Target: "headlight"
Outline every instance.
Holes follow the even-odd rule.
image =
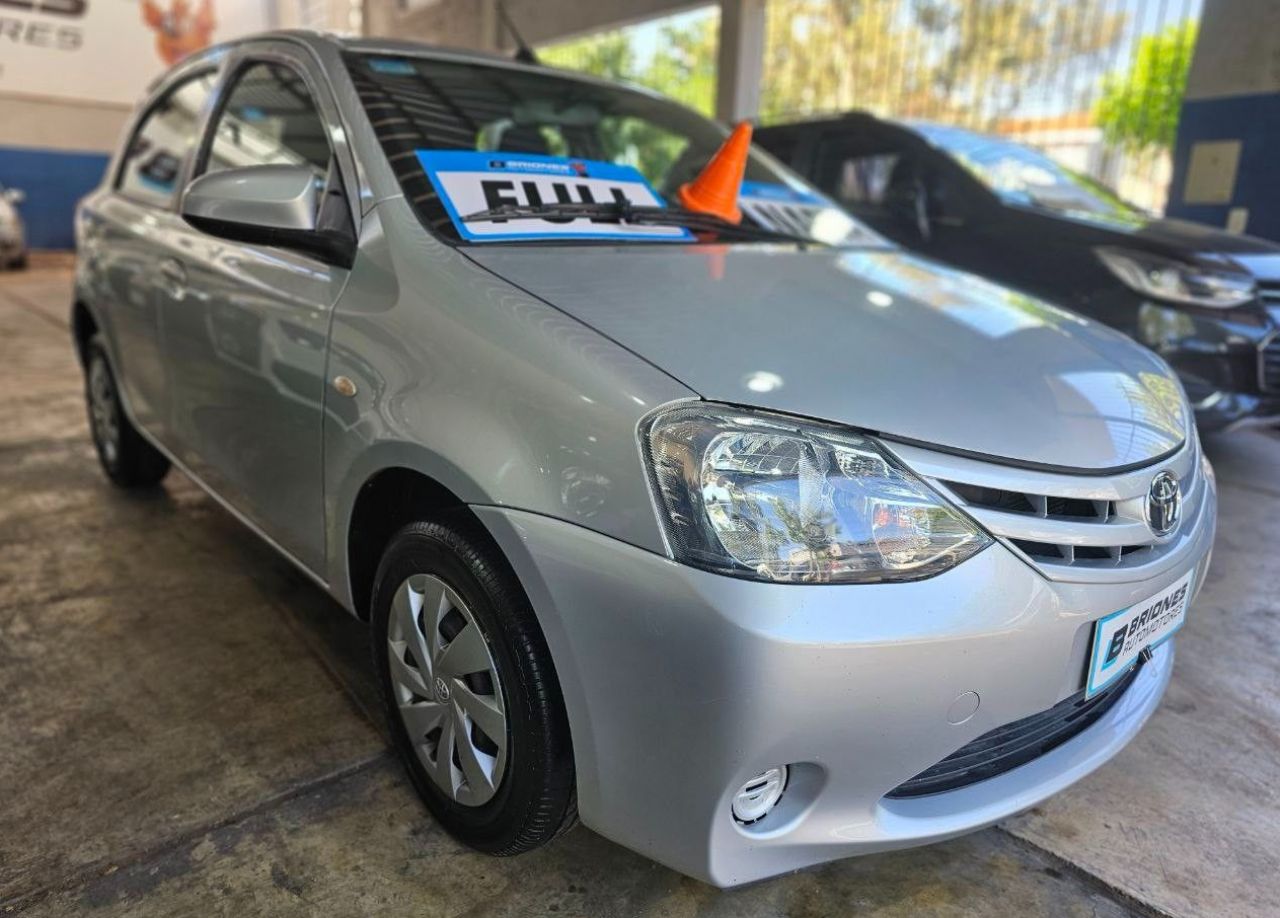
[[[1111,247],[1095,248],[1096,255],[1118,279],[1137,292],[1165,301],[1207,307],[1229,308],[1248,302],[1255,294],[1255,282],[1250,275],[1214,271],[1148,253]]]
[[[858,583],[920,580],[956,565],[991,544],[989,537],[867,437],[827,426],[725,406],[698,403],[664,410],[650,419],[642,432],[671,547],[677,560],[720,573],[751,579],[788,582]]]

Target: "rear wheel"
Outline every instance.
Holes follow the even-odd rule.
[[[86,398],[92,438],[102,466],[111,481],[124,488],[141,488],[154,486],[162,480],[170,466],[168,459],[143,438],[123,413],[114,376],[106,356],[104,343],[100,335],[93,335],[86,348]]]
[[[573,760],[566,715],[550,656],[531,608],[513,572],[475,519],[460,513],[434,521],[409,524],[392,539],[376,574],[373,605],[374,657],[393,739],[414,785],[437,820],[457,839],[480,850],[499,855],[517,854],[543,844],[574,823],[575,813]]]

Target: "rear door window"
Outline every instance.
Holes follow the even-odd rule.
[[[118,175],[116,187],[123,195],[145,204],[167,209],[173,206],[179,190],[177,186],[185,162],[197,140],[201,113],[213,87],[215,75],[212,70],[195,76],[171,89],[146,114],[132,136]]]
[[[850,209],[875,212],[883,208],[888,194],[895,181],[900,181],[907,166],[903,161],[903,152],[883,143],[868,143],[865,138],[827,137],[820,143],[815,165],[815,176],[820,187]]]

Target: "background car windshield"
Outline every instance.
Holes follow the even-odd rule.
[[[500,151],[597,160],[635,167],[669,203],[681,184],[693,179],[726,138],[722,129],[699,114],[658,97],[612,85],[519,68],[465,62],[352,53],[347,64],[379,138],[405,190],[429,227],[454,240],[458,238],[438,197],[413,153],[417,149]],[[783,185],[806,194],[820,194],[759,149],[753,149],[746,170],[746,181]],[[868,243],[879,238],[860,225],[854,225],[843,241]]]
[[[1075,216],[1109,218],[1127,222],[1143,217],[1140,212],[1099,183],[1068,169],[1035,149],[961,129],[932,124],[915,123],[911,126],[932,143],[947,152],[1007,203],[1031,205]]]

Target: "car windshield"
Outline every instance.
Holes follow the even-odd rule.
[[[1070,216],[1131,222],[1144,216],[1139,210],[1096,181],[1072,171],[1046,155],[1028,146],[962,129],[923,123],[912,123],[912,127],[933,144],[952,156],[1006,203],[1035,206]]]
[[[724,129],[693,111],[650,93],[543,68],[375,53],[348,53],[347,65],[383,147],[406,193],[427,226],[452,242],[469,242],[466,217],[481,209],[442,199],[442,187],[426,170],[435,162],[457,163],[459,153],[521,154],[521,159],[485,157],[487,167],[510,164],[554,166],[561,161],[576,168],[577,161],[606,163],[649,185],[658,197],[655,204],[670,206],[680,185],[694,179],[726,138]],[[710,226],[708,219],[667,234],[682,242],[720,237],[733,242],[767,242],[792,236],[838,245],[878,243],[880,238],[757,147],[752,149],[746,166],[742,229]],[[519,216],[510,206],[508,220],[536,221],[529,205],[560,206],[521,198],[517,195],[503,204],[522,204]],[[678,211],[662,215],[646,214],[647,220],[679,220]],[[561,198],[559,203],[582,209],[581,200]],[[549,241],[532,227],[529,241]],[[584,239],[556,238],[557,243],[590,241]],[[563,224],[571,218],[558,214],[550,219]]]

